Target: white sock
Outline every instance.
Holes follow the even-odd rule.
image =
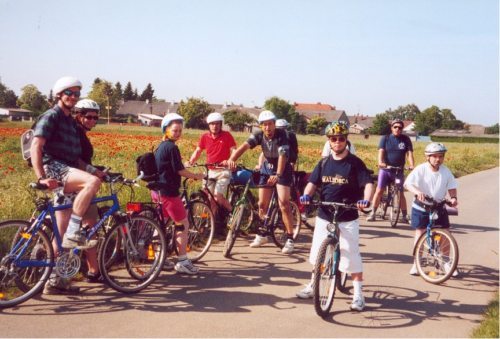
[[[72,236],[78,233],[80,229],[82,218],[82,217],[72,214],[70,219],[66,233],[68,236]]]
[[[353,281],[352,284],[353,284],[354,292],[353,299],[360,298],[362,297],[362,281]]]
[[[182,256],[178,256],[178,262],[181,262],[188,259],[187,256],[188,255],[180,255]]]

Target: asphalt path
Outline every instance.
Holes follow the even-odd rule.
[[[413,231],[407,225],[391,228],[386,220],[368,223],[361,217],[361,240],[365,279],[364,292],[367,304],[364,312],[349,311],[351,296],[337,292],[330,316],[323,320],[315,314],[311,300],[299,300],[294,295],[309,280],[311,268],[307,260],[312,232],[304,227],[296,245],[297,251],[289,256],[281,254],[272,243],[256,250],[248,247],[249,239],[237,239],[232,259],[223,258],[220,244],[215,244],[201,264],[201,273],[198,277],[184,276],[165,271],[152,286],[136,295],[123,295],[101,285],[92,285],[79,282],[83,292],[77,296],[39,296],[14,308],[0,310],[0,337],[468,337],[471,331],[480,322],[482,310],[498,289],[499,275],[499,194],[499,172],[496,168],[459,178],[459,216],[452,217],[453,231],[460,248],[460,277],[451,279],[441,285],[429,284],[421,278],[408,275],[412,260]]]

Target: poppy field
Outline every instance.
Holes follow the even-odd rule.
[[[31,125],[27,123],[10,123],[2,122],[0,126],[0,220],[16,218],[26,219],[30,217],[33,209],[33,204],[28,184],[36,179],[33,171],[22,158],[20,147],[20,136]],[[130,126],[98,125],[94,131],[89,132],[89,137],[94,147],[94,164],[111,167],[111,171],[121,173],[128,178],[136,178],[136,169],[135,160],[139,155],[152,149],[160,143],[161,137],[158,128]],[[460,176],[482,170],[498,166],[498,144],[481,144],[447,143],[448,151],[445,163],[456,176]],[[311,171],[320,159],[321,151],[326,140],[324,136],[312,135],[299,135],[299,170]],[[371,136],[367,139],[354,135],[349,137],[356,148],[356,154],[364,161],[369,168],[376,170],[377,148],[379,136]],[[199,137],[204,131],[186,129],[177,144],[181,152],[183,160],[187,160],[196,147]],[[260,150],[256,148],[245,153],[240,160],[244,165],[251,168],[255,166]],[[424,161],[423,150],[427,143],[414,143],[415,163],[418,164]],[[149,200],[149,191],[142,186],[135,189],[135,200]],[[238,145],[244,142],[250,134],[238,132],[233,134]],[[125,203],[129,198],[129,192],[124,191],[119,194],[121,202]],[[204,162],[204,154],[199,162]]]

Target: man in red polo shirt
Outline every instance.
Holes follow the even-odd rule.
[[[200,156],[204,149],[207,153],[207,163],[220,163],[228,159],[236,147],[236,143],[231,133],[222,130],[224,119],[221,113],[214,112],[207,115],[207,122],[210,130],[201,136],[197,147],[188,161],[188,165],[193,165]],[[222,215],[230,212],[232,208],[229,202],[225,197],[231,177],[231,171],[226,169],[212,168],[209,170],[208,177],[216,179],[216,182],[209,182],[208,186],[214,195],[218,205],[222,205],[226,211],[220,211]],[[213,204],[212,208],[215,216],[218,208]]]

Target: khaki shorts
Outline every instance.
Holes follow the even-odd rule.
[[[231,179],[231,171],[224,169],[216,169],[214,170],[209,170],[208,174],[208,178],[218,180],[215,182],[209,181],[207,186],[214,195],[219,193],[225,196]],[[205,184],[205,179],[202,183]]]

